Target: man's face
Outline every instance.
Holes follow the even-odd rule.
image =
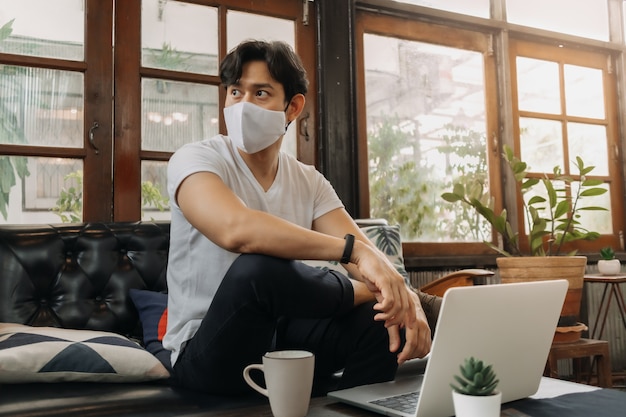
[[[273,78],[270,74],[266,63],[262,61],[250,61],[243,65],[241,78],[234,84],[227,87],[227,93],[225,103],[225,108],[243,101],[252,103],[269,110],[285,111],[285,98],[283,86]]]

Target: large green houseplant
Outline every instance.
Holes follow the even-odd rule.
[[[526,253],[520,243],[520,233],[511,225],[505,208],[499,213],[495,213],[493,200],[485,191],[485,183],[476,183],[465,186],[458,184],[454,184],[452,192],[442,194],[442,198],[449,202],[465,204],[475,209],[493,228],[502,237],[503,247],[499,247],[491,242],[484,242],[503,256],[496,259],[501,280],[505,283],[531,280],[564,279],[569,280],[569,289],[559,323],[560,333],[584,330],[585,326],[578,322],[586,260],[585,256],[575,256],[577,251],[571,251],[564,256],[555,256],[563,254],[565,244],[577,240],[593,240],[599,237],[599,233],[586,229],[580,221],[582,211],[590,211],[607,210],[603,207],[582,205],[582,201],[587,197],[600,196],[608,191],[600,186],[602,181],[587,177],[595,166],[586,166],[580,157],[576,157],[574,165],[578,171],[576,177],[564,174],[560,166],[555,166],[551,175],[540,178],[529,176],[527,164],[516,157],[510,147],[505,146],[503,156],[509,167],[522,194],[524,212],[527,228]],[[537,192],[536,186],[543,190],[544,196]],[[576,182],[580,183],[577,188],[571,185]],[[566,334],[561,340],[569,340]]]
[[[484,242],[498,252],[506,256],[555,256],[561,254],[565,243],[577,240],[593,240],[599,237],[599,233],[585,229],[579,220],[583,211],[606,210],[606,208],[597,206],[582,206],[581,202],[585,197],[598,196],[608,192],[605,188],[599,187],[603,181],[586,177],[595,167],[585,165],[581,157],[576,157],[575,167],[578,171],[578,179],[563,174],[560,166],[555,166],[551,177],[537,178],[528,176],[528,165],[515,156],[511,148],[505,145],[503,156],[514,176],[523,196],[524,215],[528,226],[527,241],[529,253],[524,253],[520,245],[519,233],[509,222],[505,208],[498,215],[493,209],[493,200],[485,191],[485,184],[477,182],[466,186],[458,183],[454,184],[452,192],[442,194],[442,199],[453,203],[460,202],[474,208],[480,215],[488,221],[497,233],[502,236],[504,248],[499,247],[490,242]],[[536,185],[543,185],[546,197],[537,194],[526,199]],[[571,185],[577,180],[581,184],[575,191]],[[562,183],[562,187],[555,186],[556,183]],[[576,251],[568,253],[572,256]]]

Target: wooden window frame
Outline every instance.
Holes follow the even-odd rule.
[[[159,79],[202,84],[219,87],[219,124],[221,133],[225,133],[222,110],[226,92],[220,85],[219,76],[166,70],[141,66],[141,28],[137,22],[141,22],[141,0],[116,0],[115,51],[115,116],[116,124],[114,141],[116,150],[114,160],[114,221],[133,221],[141,219],[141,161],[168,161],[173,152],[150,151],[141,149],[141,81],[144,77]],[[301,125],[316,126],[316,86],[315,41],[315,25],[303,23],[302,2],[295,0],[287,1],[274,0],[256,3],[251,1],[248,6],[237,0],[208,1],[196,0],[177,0],[184,2],[217,8],[218,14],[218,36],[219,62],[227,54],[226,23],[228,10],[233,10],[295,20],[296,51],[301,58],[308,73],[310,83],[305,107],[297,122],[298,159],[307,164],[314,164],[316,160],[315,148],[316,136],[315,130]],[[314,4],[309,4],[309,13],[314,16]]]
[[[499,111],[496,92],[497,81],[496,76],[496,65],[491,34],[488,32],[474,31],[421,21],[361,11],[357,13],[356,32],[357,85],[358,143],[360,213],[367,217],[370,211],[369,202],[369,184],[365,90],[364,52],[363,37],[365,33],[399,38],[480,52],[484,54],[485,94],[487,145],[487,157],[489,169],[489,178],[491,194],[495,200],[495,210],[500,211],[503,207],[502,199],[499,154],[499,144],[497,144]],[[483,242],[457,243],[403,242],[403,253],[405,257],[420,257],[424,258],[438,256],[442,254],[488,255],[495,253]],[[492,242],[497,243],[495,234]]]
[[[605,111],[606,117],[602,126],[606,126],[608,142],[607,144],[609,169],[608,175],[597,177],[610,184],[611,196],[611,208],[613,234],[607,235],[602,235],[594,241],[577,241],[564,246],[565,251],[577,250],[582,253],[599,252],[600,248],[608,246],[624,251],[623,237],[624,219],[622,214],[624,209],[623,192],[623,166],[620,149],[617,86],[614,70],[614,58],[610,53],[569,47],[565,45],[557,45],[516,38],[511,38],[509,45],[509,58],[512,81],[512,120],[515,154],[520,156],[520,128],[519,123],[520,117],[534,117],[536,113],[525,111],[518,109],[518,97],[516,83],[516,57],[524,57],[556,62],[560,67],[565,64],[577,65],[601,70],[603,74],[603,85],[605,101]],[[524,211],[520,189],[516,189],[517,229],[520,235],[520,247],[525,251],[529,251],[523,216],[518,215]],[[578,121],[585,122],[585,118],[557,114],[549,119],[564,122],[571,121]],[[576,155],[566,155],[566,159],[571,160]]]

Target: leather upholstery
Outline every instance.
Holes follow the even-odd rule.
[[[141,333],[137,313],[128,295],[129,288],[149,289],[156,291],[166,291],[165,273],[169,243],[169,222],[135,222],[131,223],[92,223],[65,225],[46,225],[26,226],[20,225],[0,226],[0,321],[26,324],[30,325],[111,331],[129,336],[140,337]]]

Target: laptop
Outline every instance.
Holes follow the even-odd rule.
[[[388,416],[419,417],[449,417],[454,415],[451,384],[465,358],[472,356],[492,365],[499,380],[498,388],[502,393],[502,403],[528,397],[536,393],[543,373],[568,286],[567,280],[531,282],[472,286],[451,288],[445,293],[430,353],[423,373],[402,376],[400,370],[394,381],[368,385],[330,392],[329,397]],[[394,396],[414,396],[417,391],[417,396],[413,401],[413,409],[398,411],[385,406],[386,398]]]

